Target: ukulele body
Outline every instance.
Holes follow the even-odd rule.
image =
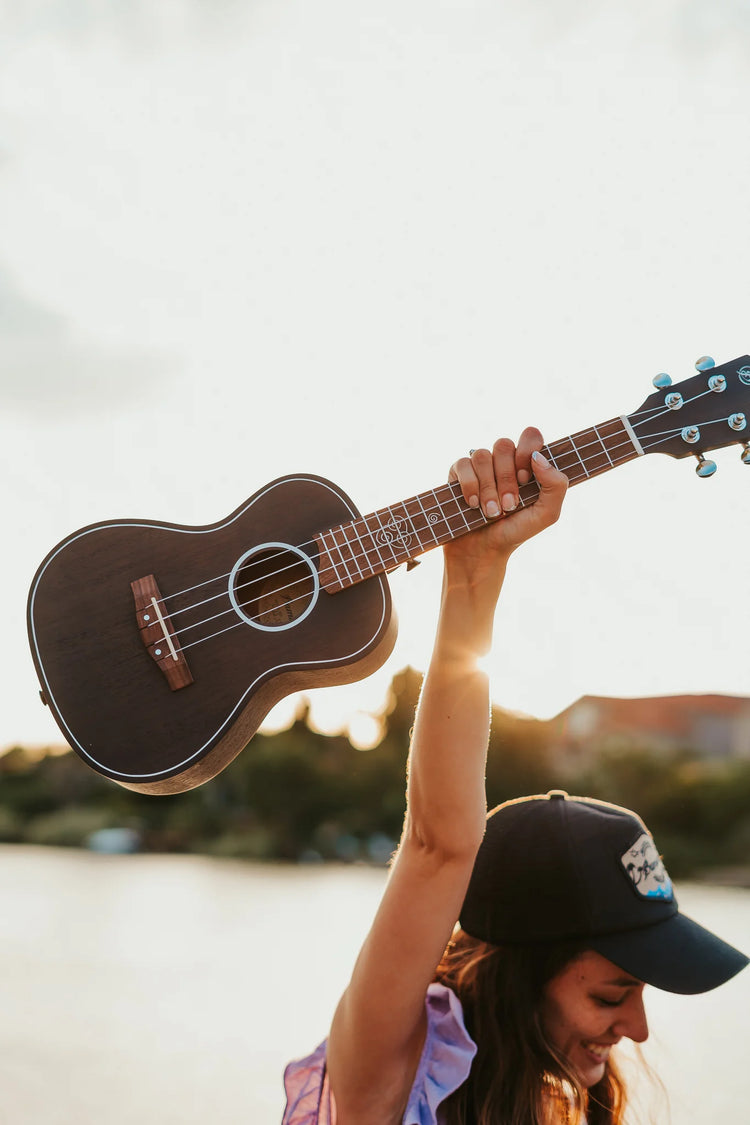
[[[244,747],[274,704],[293,691],[360,680],[384,663],[395,643],[396,629],[386,577],[382,573],[331,595],[319,584],[316,533],[359,516],[347,495],[331,482],[309,474],[285,476],[264,487],[227,518],[210,526],[194,527],[148,521],[124,520],[92,525],[69,536],[49,553],[34,577],[28,601],[29,638],[43,696],[70,745],[90,767],[130,789],[159,794],[186,791],[217,775]],[[156,605],[142,596],[139,610],[131,584],[153,575]],[[165,626],[157,623],[157,611],[167,623],[173,639],[164,646]],[[175,677],[178,656],[183,674]]]

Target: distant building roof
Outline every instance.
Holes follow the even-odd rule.
[[[554,740],[560,750],[572,753],[579,759],[588,750],[594,750],[615,742],[650,743],[656,748],[663,747],[692,749],[709,757],[750,757],[750,698],[717,694],[700,694],[634,698],[619,698],[585,695],[571,705],[550,721]]]

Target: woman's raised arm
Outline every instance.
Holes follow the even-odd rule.
[[[337,1109],[337,1125],[400,1125],[424,1041],[426,991],[458,917],[485,824],[486,806],[484,782],[490,711],[488,682],[478,663],[490,647],[495,609],[510,554],[524,541],[557,520],[568,480],[537,453],[543,442],[538,430],[526,429],[517,445],[503,438],[490,450],[479,450],[452,465],[450,477],[460,483],[466,500],[494,520],[489,526],[447,544],[440,612],[432,657],[421,694],[409,756],[406,817],[401,843],[379,908],[333,1020],[327,1051],[328,1074]],[[519,486],[527,482],[533,472],[540,486],[540,499],[533,506],[517,511]]]

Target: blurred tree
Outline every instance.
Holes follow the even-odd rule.
[[[257,734],[243,752],[216,778],[195,790],[167,797],[149,797],[130,792],[85,768],[72,753],[35,755],[17,746],[0,757],[0,840],[82,845],[95,828],[126,827],[138,832],[144,850],[197,851],[256,859],[368,859],[383,863],[400,837],[405,808],[405,774],[409,742],[423,675],[409,666],[393,677],[381,724],[382,740],[372,751],[357,751],[343,735],[325,735],[311,727],[308,706],[303,704],[290,728],[273,735]],[[681,876],[711,864],[750,864],[750,762],[738,760],[722,763],[703,760],[689,750],[672,753],[628,746],[609,748],[576,775],[562,774],[549,751],[548,724],[494,708],[487,769],[487,788],[490,807],[506,799],[559,787],[633,808],[643,817],[665,854],[672,874]]]

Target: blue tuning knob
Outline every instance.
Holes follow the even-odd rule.
[[[658,389],[662,389],[671,386],[672,380],[668,374],[664,373],[660,373],[653,378],[652,385]]]
[[[715,360],[709,356],[703,356],[695,361],[695,367],[698,372],[704,372],[712,369],[715,365]]]
[[[702,478],[707,478],[711,476],[716,472],[717,466],[715,462],[705,459],[702,454],[696,454],[698,464],[695,471],[698,476]]]

